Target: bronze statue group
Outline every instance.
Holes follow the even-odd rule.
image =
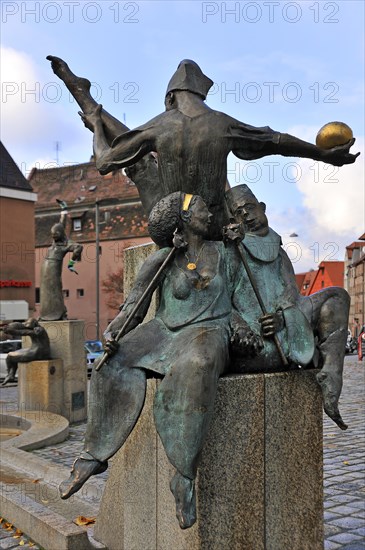
[[[348,323],[349,297],[342,288],[328,288],[308,297],[299,295],[291,262],[282,247],[280,236],[269,226],[264,206],[245,184],[226,190],[228,153],[233,152],[239,159],[250,160],[273,154],[311,158],[339,166],[354,162],[357,156],[348,152],[354,140],[345,145],[326,150],[268,127],[256,128],[208,107],[205,100],[212,82],[192,60],[182,61],[168,84],[164,112],[138,128],[130,130],[95,103],[90,94],[90,82],[73,74],[63,60],[49,55],[54,71],[64,82],[82,109],[81,118],[94,135],[94,154],[97,167],[102,174],[124,167],[138,188],[143,206],[149,215],[149,233],[160,248],[144,263],[131,292],[117,316],[104,331],[104,344],[108,358],[103,366],[92,373],[87,428],[83,451],[75,462],[70,475],[60,486],[61,497],[66,499],[81,488],[90,476],[105,471],[109,460],[122,446],[138,420],[144,402],[148,373],[160,379],[154,402],[155,424],[168,458],[176,470],[170,486],[176,502],[176,513],[181,528],[189,528],[196,520],[195,480],[200,456],[212,417],[219,378],[228,373],[276,372],[291,369],[318,368],[317,379],[322,392],[325,412],[343,429],[347,429],[338,409]],[[155,288],[160,292],[159,306],[154,319],[142,324]],[[128,318],[128,328],[120,341],[115,337]]]

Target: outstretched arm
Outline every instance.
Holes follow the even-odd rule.
[[[289,134],[281,133],[279,142],[277,146],[279,155],[287,156],[309,158],[337,166],[341,166],[354,163],[360,153],[352,154],[349,151],[350,147],[354,144],[355,139],[350,140],[347,144],[329,149],[322,149],[313,144],[304,141]]]
[[[276,132],[269,127],[255,127],[236,121],[230,124],[229,130],[232,152],[239,158],[246,160],[254,160],[269,155],[279,154],[284,156],[293,157],[308,158],[338,166],[354,163],[359,153],[355,154],[350,154],[349,149],[355,142],[354,138],[344,145],[328,149],[323,149],[289,134]]]
[[[80,244],[76,243],[72,243],[68,246],[68,250],[69,252],[73,252],[71,259],[74,261],[81,261],[81,257],[83,249],[83,246]]]

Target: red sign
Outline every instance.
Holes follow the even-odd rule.
[[[25,281],[5,280],[1,280],[0,282],[0,286],[1,288],[8,287],[31,287],[32,285],[31,281]]]

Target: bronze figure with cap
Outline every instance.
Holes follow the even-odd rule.
[[[227,191],[226,196],[228,207],[236,222],[243,224],[245,235],[241,245],[263,300],[270,314],[263,318],[245,269],[241,268],[232,300],[233,306],[233,347],[238,351],[243,340],[245,344],[243,353],[237,353],[236,359],[232,363],[232,369],[241,372],[276,372],[283,369],[279,355],[270,337],[276,333],[291,365],[306,367],[321,367],[316,379],[321,387],[325,412],[342,430],[347,428],[340,415],[338,403],[342,387],[343,367],[350,301],[348,293],[341,287],[328,287],[307,297],[301,295],[298,290],[292,265],[285,251],[281,246],[281,238],[268,224],[265,204],[259,201],[247,185],[239,185]],[[247,345],[251,342],[255,352],[247,355]],[[245,319],[243,327],[241,319]]]
[[[94,153],[97,167],[102,175],[123,167],[132,167],[130,174],[140,191],[142,203],[149,209],[162,197],[177,190],[200,195],[207,204],[213,215],[210,231],[210,239],[222,239],[221,231],[225,221],[224,195],[227,179],[227,156],[231,151],[240,159],[251,160],[274,154],[310,158],[339,166],[355,162],[357,156],[348,152],[354,140],[350,140],[348,144],[330,149],[322,149],[288,134],[277,132],[268,127],[255,127],[241,122],[224,113],[211,109],[205,102],[207,94],[213,83],[193,60],[182,60],[167,87],[165,99],[165,112],[158,115],[148,122],[130,131],[107,113],[89,95],[90,82],[75,76],[64,61],[53,56],[48,56],[54,71],[66,84],[84,111],[80,115],[86,126],[94,132]],[[147,156],[153,152],[157,153],[157,162]],[[139,164],[144,158],[146,163]]]

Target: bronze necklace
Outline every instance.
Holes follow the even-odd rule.
[[[202,251],[205,246],[205,242],[203,242],[196,257],[195,262],[191,261],[186,251],[184,254],[188,262],[186,266],[187,269],[191,271],[195,270],[197,269],[197,265]]]
[[[192,272],[192,283],[194,287],[198,290],[203,290],[209,286],[210,282],[210,277],[206,276],[202,276],[197,269],[197,266],[200,256],[205,245],[205,241],[201,246],[197,255],[195,262],[190,261],[190,259],[186,251],[184,254],[188,262],[186,266],[188,271]]]

